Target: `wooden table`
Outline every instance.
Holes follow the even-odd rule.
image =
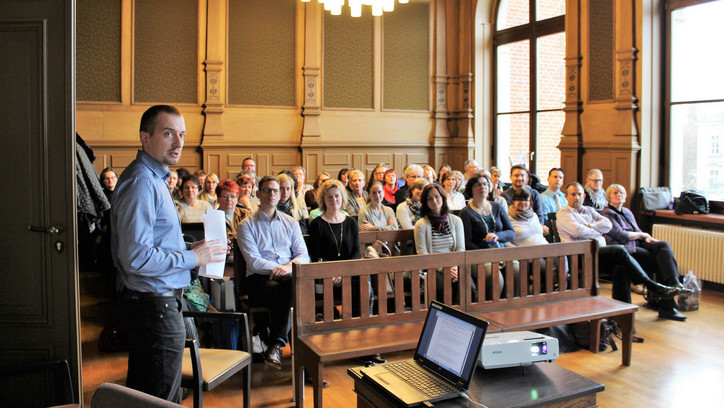
[[[477,367],[469,392],[471,400],[485,404],[488,408],[509,407],[597,407],[597,393],[604,390],[604,385],[577,374],[553,363],[538,363],[524,369],[520,367],[490,370]],[[354,380],[354,389],[357,395],[357,408],[388,407],[397,407],[396,402],[362,377],[359,368],[348,368],[348,373]],[[461,397],[438,403],[434,407],[470,407],[474,405]]]

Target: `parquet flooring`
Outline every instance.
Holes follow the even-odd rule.
[[[641,307],[636,315],[637,335],[646,338],[643,344],[634,344],[632,365],[626,368],[620,364],[620,352],[608,351],[596,354],[583,350],[562,355],[555,363],[604,384],[606,389],[598,396],[599,407],[724,407],[724,293],[704,290],[700,311],[687,312],[688,318],[684,323],[658,319],[657,312]],[[93,295],[95,277],[90,274],[81,279],[81,328],[83,360],[83,394],[84,406],[89,406],[92,394],[101,382],[125,383],[126,355],[122,353],[102,353],[98,351],[97,340],[104,323],[114,312],[112,304],[102,295]],[[252,367],[253,385],[251,399],[253,407],[292,407],[291,362],[286,348],[281,371],[272,369],[261,363],[254,363]],[[347,376],[346,368],[359,365],[354,359],[327,366],[325,377],[332,384],[324,392],[325,407],[355,407],[352,379]],[[240,407],[242,402],[241,376],[237,375],[218,388],[204,395],[204,407]],[[391,360],[409,358],[412,352],[404,352],[384,356]],[[610,285],[602,284],[602,296],[610,296]],[[641,296],[633,294],[633,303],[640,305],[645,303]],[[311,397],[309,393],[304,407],[312,407]],[[192,406],[192,398],[187,398],[183,405]]]

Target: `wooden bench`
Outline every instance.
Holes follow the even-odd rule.
[[[322,407],[322,383],[325,363],[377,353],[385,353],[415,349],[427,310],[425,299],[434,298],[436,293],[435,275],[440,268],[445,275],[442,301],[490,322],[488,333],[545,328],[555,325],[591,321],[591,350],[597,352],[601,318],[612,318],[619,323],[623,332],[622,363],[630,365],[634,313],[639,307],[597,296],[597,244],[594,240],[529,247],[478,250],[461,252],[294,265],[294,317],[296,365],[294,369],[296,406],[303,406],[304,390],[304,368],[314,380],[314,407]],[[370,315],[369,296],[366,285],[361,285],[359,297],[361,316],[352,317],[352,277],[359,277],[364,283],[374,276],[394,272],[394,293],[387,294],[384,279],[377,279],[378,315]],[[518,294],[513,285],[505,285],[502,297],[498,272],[501,261],[509,266],[505,269],[505,282],[514,282],[514,260],[519,265],[521,282]],[[332,277],[342,276],[341,318],[334,319],[335,301],[333,295]],[[476,298],[471,293],[473,264],[482,272],[487,264],[492,270],[490,282],[486,282],[485,273],[478,274]],[[542,270],[540,258],[546,258],[546,265],[553,265],[555,258],[561,266],[567,256],[570,274],[564,271]],[[315,280],[322,279],[324,297],[319,302],[315,296]],[[455,284],[450,281],[450,266],[459,266],[459,279]],[[409,292],[405,293],[403,275],[410,270]],[[425,271],[430,277],[423,286],[419,271]],[[453,298],[453,286],[458,286],[458,299]],[[393,309],[388,311],[388,297],[392,298]],[[319,317],[315,308],[320,302],[322,306]],[[490,286],[489,297],[485,296],[486,286]]]

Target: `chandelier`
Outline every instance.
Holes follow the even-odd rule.
[[[349,5],[352,17],[361,17],[362,5],[372,6],[372,16],[381,16],[385,12],[390,12],[394,10],[394,6],[395,0],[348,0]],[[331,12],[331,15],[341,15],[342,7],[346,0],[316,0],[320,3],[324,4],[324,10]],[[399,0],[399,4],[407,4],[410,0]],[[300,0],[303,2],[309,2],[312,0]]]

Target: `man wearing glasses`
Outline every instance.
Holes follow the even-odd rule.
[[[585,182],[585,198],[584,205],[592,207],[598,211],[601,211],[609,205],[606,199],[605,189],[603,187],[603,176],[601,170],[597,169],[590,169],[587,174]]]
[[[246,263],[246,282],[248,286],[249,300],[252,305],[267,307],[271,309],[269,344],[264,354],[266,363],[274,368],[281,369],[282,348],[288,343],[288,334],[291,327],[290,309],[292,304],[292,262],[306,263],[310,261],[305,243],[298,222],[293,218],[276,210],[280,197],[280,182],[275,176],[264,176],[259,183],[258,197],[260,201],[257,211],[245,219],[238,228],[237,239],[242,254]]]

